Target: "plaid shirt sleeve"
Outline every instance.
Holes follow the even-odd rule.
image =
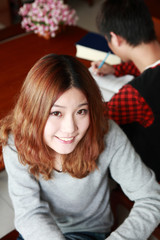
[[[119,90],[119,92],[113,96],[111,100],[107,103],[105,103],[105,115],[107,114],[109,118],[114,120],[119,124],[125,124],[135,122],[137,122],[143,126],[146,127],[150,126],[153,122],[154,120],[154,116],[152,111],[150,107],[146,102],[144,98],[140,95],[138,91],[131,86],[131,85],[127,84]]]
[[[127,74],[129,74],[135,76],[135,77],[140,75],[140,73],[136,66],[135,66],[133,62],[129,61],[131,62],[124,62],[120,64],[114,65],[113,64],[115,71],[114,75],[118,77],[123,76]]]

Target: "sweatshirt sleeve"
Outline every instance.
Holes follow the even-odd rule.
[[[50,210],[49,206],[47,202],[41,200],[40,195],[40,186],[38,182],[34,177],[30,175],[27,169],[27,166],[22,165],[18,160],[18,155],[16,150],[14,146],[5,146],[3,149],[3,156],[7,173],[8,173],[8,179],[9,193],[14,207],[15,213],[15,227],[23,237],[26,240],[54,240],[52,239],[64,240],[65,239],[63,235],[60,231],[54,220],[50,214]]]
[[[116,149],[112,155],[110,165],[110,169],[111,175],[116,182],[120,184],[121,188],[130,200],[134,201],[134,205],[125,221],[106,239],[109,240],[146,240],[151,234],[160,222],[160,185],[155,179],[155,175],[152,170],[147,167],[141,160],[138,154],[134,150],[132,146],[126,136],[122,131],[117,124],[114,124],[114,131],[112,131],[112,135],[114,135],[114,137],[108,146],[111,149]],[[153,161],[157,161],[157,159],[153,159]]]

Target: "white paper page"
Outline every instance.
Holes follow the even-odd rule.
[[[106,89],[100,88],[101,92],[102,95],[105,102],[108,102],[112,97],[115,93]]]
[[[113,75],[99,76],[93,73],[92,68],[91,66],[89,69],[93,77],[96,81],[102,92],[102,95],[104,95],[104,99],[107,101],[110,100],[110,99],[114,94],[118,92],[121,87],[126,84],[134,78],[134,76],[130,75],[126,75],[122,77],[117,77]],[[107,94],[108,91],[108,96]],[[107,91],[104,91],[105,90]]]

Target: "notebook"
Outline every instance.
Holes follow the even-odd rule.
[[[121,88],[130,81],[135,77],[132,75],[126,75],[121,77],[117,77],[113,75],[110,74],[105,76],[99,76],[93,73],[92,68],[91,66],[89,69],[89,70],[91,74],[97,83],[101,91],[103,97],[106,102],[110,100],[115,93],[118,93],[119,89]]]

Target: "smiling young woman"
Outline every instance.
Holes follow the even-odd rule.
[[[3,148],[3,158],[8,175],[9,191],[13,203],[15,214],[15,227],[20,234],[17,240],[51,240],[55,239],[62,240],[110,240],[147,239],[160,220],[160,185],[156,182],[154,173],[144,165],[125,135],[118,125],[104,116],[104,109],[103,100],[99,89],[87,68],[74,57],[63,55],[50,54],[38,60],[28,73],[13,111],[0,122],[0,142]],[[111,233],[113,222],[113,217],[110,205],[110,191],[109,172],[114,180],[118,182],[128,197],[136,202],[127,219],[120,227]]]
[[[76,117],[80,116],[90,116],[90,125],[83,139],[81,140],[76,149],[75,148],[70,151],[70,155],[66,156],[67,150],[63,154],[62,158],[64,171],[67,171],[76,177],[84,177],[91,171],[95,169],[97,156],[104,149],[103,136],[107,129],[107,122],[102,120],[104,119],[102,108],[101,94],[96,84],[85,67],[73,58],[66,56],[59,56],[52,54],[39,60],[33,67],[28,74],[24,83],[18,100],[14,110],[11,113],[4,121],[4,129],[5,127],[4,135],[2,131],[2,142],[7,144],[8,138],[5,134],[5,132],[12,131],[14,137],[15,145],[18,151],[20,161],[24,164],[28,164],[30,169],[31,173],[37,176],[41,173],[46,179],[49,179],[53,173],[55,152],[54,150],[47,141],[44,141],[44,133],[49,132],[51,128],[47,131],[49,124],[55,127],[64,117],[56,117],[57,112],[61,110],[55,105],[62,104],[61,109],[66,110],[70,102],[70,99],[64,96],[73,91],[73,87],[75,92],[73,98],[75,102],[77,93],[79,93],[83,99],[77,100],[77,111],[83,110],[84,108],[79,108],[80,104],[87,103],[87,115],[79,114],[74,113]],[[74,137],[76,131],[73,135],[70,133],[60,133],[59,137]],[[80,120],[83,128],[85,118],[81,117]],[[63,143],[60,147],[61,148],[67,145]],[[70,148],[68,144],[66,148]],[[97,119],[97,114],[100,117]],[[69,129],[69,126],[64,123]],[[61,98],[63,101],[61,104]]]

